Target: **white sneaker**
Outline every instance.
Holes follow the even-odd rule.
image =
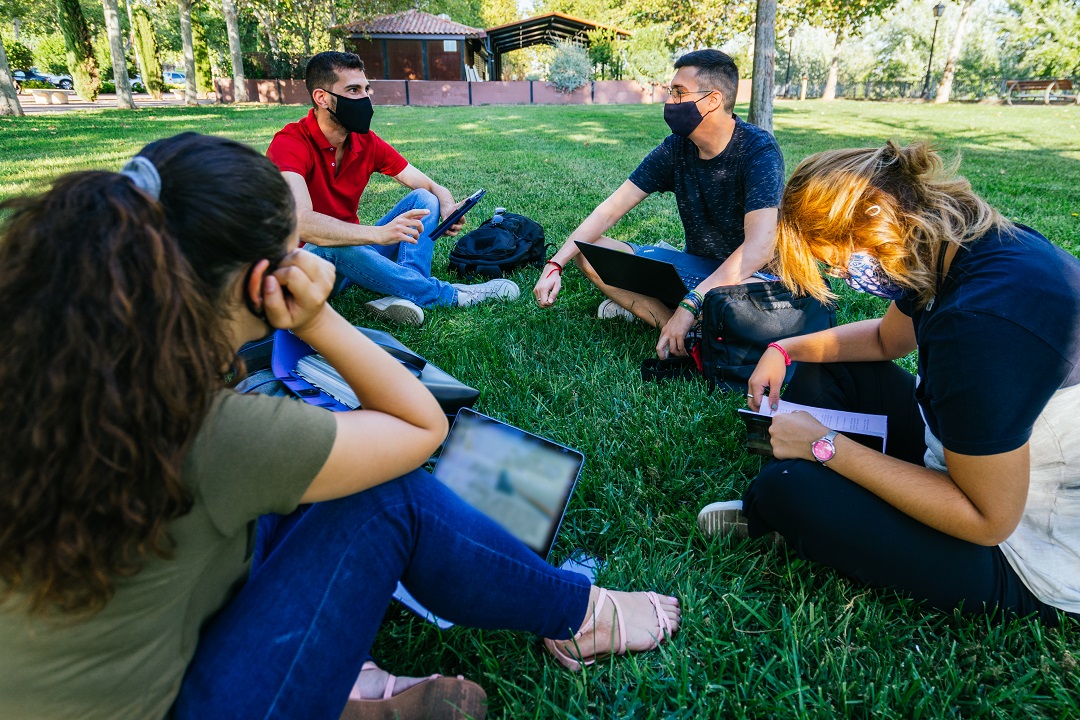
[[[423,309],[414,303],[405,299],[393,296],[387,296],[364,304],[365,308],[375,316],[400,324],[419,326],[423,324],[425,317]]]
[[[743,514],[743,500],[732,500],[713,503],[705,506],[699,513],[697,517],[697,524],[702,534],[706,536],[731,536],[739,540],[744,540],[749,537],[747,517]],[[763,539],[771,543],[776,547],[784,546],[784,538],[776,531],[767,534]]]
[[[458,290],[458,307],[465,307],[496,299],[509,300],[516,300],[520,295],[520,290],[517,284],[510,280],[501,278],[474,285],[460,284],[461,283],[451,285]]]
[[[628,322],[635,322],[638,318],[629,311],[616,303],[610,299],[606,299],[598,306],[597,317],[605,320],[618,318]]]

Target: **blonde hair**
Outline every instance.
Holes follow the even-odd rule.
[[[892,281],[915,294],[917,307],[925,305],[937,292],[937,261],[950,245],[960,246],[1009,221],[973,192],[969,181],[956,174],[960,158],[946,166],[939,154],[925,141],[901,147],[890,141],[882,148],[845,149],[821,152],[804,159],[788,181],[779,210],[775,271],[793,291],[827,301],[836,297],[821,273],[820,263],[843,269],[854,252],[869,251]]]

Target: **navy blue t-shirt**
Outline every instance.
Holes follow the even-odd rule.
[[[919,351],[918,366],[921,380],[916,395],[930,430],[950,452],[979,456],[1008,452],[1020,447],[1029,440],[1035,421],[1057,389],[1080,384],[1080,260],[1058,248],[1034,230],[1018,225],[991,232],[957,252],[940,292],[929,309],[915,310],[910,300],[897,301],[897,308],[912,317]]]
[[[672,134],[648,155],[628,179],[645,193],[673,192],[684,229],[687,253],[723,261],[744,242],[744,215],[755,210],[778,207],[784,186],[784,162],[779,146],[771,133],[735,117],[736,127],[727,147],[717,156],[708,160],[699,159],[697,146],[687,138]]]

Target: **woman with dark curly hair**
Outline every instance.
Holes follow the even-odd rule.
[[[446,419],[432,395],[400,364],[356,331],[325,302],[334,282],[334,267],[309,253],[298,252],[292,196],[276,167],[255,151],[232,141],[189,133],[150,144],[121,173],[81,172],[63,177],[42,195],[7,201],[0,208],[10,213],[0,232],[0,407],[0,638],[0,718],[338,718],[431,717],[483,716],[483,692],[473,682],[450,678],[391,680],[364,661],[398,579],[434,613],[469,626],[527,630],[549,638],[549,649],[571,667],[605,653],[651,649],[678,629],[678,601],[650,593],[617,593],[593,587],[583,576],[553,568],[419,469],[446,435]],[[266,335],[269,326],[290,329],[336,366],[362,402],[362,410],[335,414],[290,399],[239,395],[222,382],[241,344]]]
[[[740,501],[712,504],[701,511],[698,522],[706,533],[732,529],[755,537],[777,532],[796,553],[875,586],[894,588],[939,609],[1039,616],[1055,624],[1059,611],[1080,612],[1080,262],[1032,229],[1005,220],[924,142],[902,147],[890,143],[883,148],[826,151],[804,159],[789,181],[780,208],[776,271],[789,287],[823,300],[834,297],[820,270],[844,279],[852,287],[893,301],[884,316],[770,344],[749,381],[749,407],[777,406],[787,364],[800,363],[783,398],[800,404],[888,416],[886,453],[869,449],[802,412],[774,416],[770,430],[774,461],[765,466]],[[918,350],[918,378],[891,362]]]

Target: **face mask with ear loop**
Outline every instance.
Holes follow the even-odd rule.
[[[673,133],[683,137],[688,137],[703,121],[705,116],[700,113],[697,103],[711,95],[714,91],[710,91],[708,94],[697,100],[688,102],[681,101],[677,103],[664,103],[664,119]],[[713,112],[709,111],[706,115]]]
[[[369,97],[359,98],[350,98],[339,95],[326,90],[326,93],[336,98],[336,104],[334,109],[329,111],[341,126],[348,131],[363,134],[368,134],[370,130],[370,123],[373,116],[373,107]]]

